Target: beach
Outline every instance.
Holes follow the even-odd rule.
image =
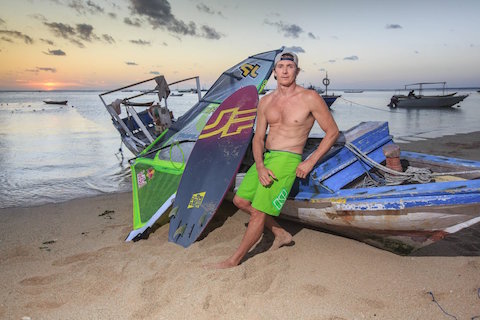
[[[464,252],[456,245],[438,246],[410,256],[401,256],[349,239],[282,220],[278,220],[294,237],[295,245],[268,251],[274,239],[268,231],[237,268],[223,270],[205,269],[203,265],[225,259],[236,249],[245,231],[248,215],[236,209],[230,202],[225,201],[202,237],[187,249],[168,242],[168,225],[160,226],[145,240],[127,243],[123,241],[132,226],[132,199],[130,191],[72,200],[67,202],[30,207],[0,209],[0,319],[336,319],[449,319],[449,314],[459,319],[471,319],[480,315],[480,226],[475,226],[464,241],[469,250]],[[476,160],[480,160],[480,131],[400,144],[401,149]]]

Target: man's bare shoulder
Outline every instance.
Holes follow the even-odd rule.
[[[269,105],[271,102],[275,97],[276,92],[275,91],[261,97],[259,101],[258,107],[265,106],[265,105]]]

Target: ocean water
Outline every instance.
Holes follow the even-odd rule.
[[[37,205],[56,202],[108,193],[131,190],[130,168],[127,160],[133,156],[124,146],[123,150],[123,159],[119,153],[120,137],[112,125],[110,118],[99,97],[100,92],[57,91],[45,92],[0,92],[0,208]],[[387,106],[394,91],[365,91],[361,93],[345,93],[333,90],[328,92],[343,95],[332,105],[332,113],[341,130],[346,130],[363,121],[388,121],[391,133],[397,142],[406,142],[480,130],[480,94],[475,90],[462,90],[458,92],[471,94],[458,107],[431,110],[427,109],[391,109]],[[198,99],[197,94],[185,94],[180,97],[169,97],[169,106],[177,117],[190,108]],[[42,100],[69,100],[66,106],[45,104]],[[319,127],[315,126],[313,132],[321,132]]]

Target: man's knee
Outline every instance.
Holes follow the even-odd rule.
[[[242,210],[246,210],[250,205],[251,204],[248,200],[241,198],[236,195],[235,195],[233,199],[233,204],[238,208]]]

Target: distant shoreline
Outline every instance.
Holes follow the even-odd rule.
[[[68,90],[18,90],[10,89],[12,90],[5,89],[7,90],[0,89],[0,93],[23,92],[39,92],[43,93],[54,92],[103,92],[109,89],[80,89],[74,90],[76,89]],[[352,90],[375,91],[407,91],[403,88],[389,88],[385,89],[371,88],[329,88],[329,91],[339,91]],[[480,87],[449,87],[445,90],[480,90]],[[435,88],[427,88],[423,90],[441,91],[443,89]],[[266,88],[266,90],[273,90],[276,88]]]

